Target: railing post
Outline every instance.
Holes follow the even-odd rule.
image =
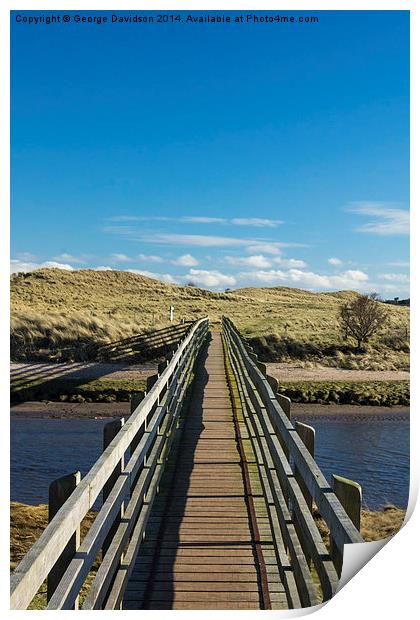
[[[50,484],[49,489],[48,519],[49,523],[74,491],[81,480],[81,473],[78,471],[57,479]],[[47,580],[47,602],[49,602],[59,583],[75,554],[80,544],[80,523],[75,532],[71,538],[48,575]],[[78,598],[75,599],[74,609],[78,609]]]
[[[332,488],[347,514],[360,533],[361,521],[362,489],[361,485],[354,481],[337,475],[332,475]],[[339,549],[330,534],[330,554],[339,577],[341,574],[343,558],[343,549]]]
[[[116,436],[124,424],[124,417],[110,422],[105,425],[103,431],[103,449],[105,450]],[[102,493],[103,502],[105,502],[123,469],[124,465],[124,458],[122,458],[104,485]],[[124,502],[121,505],[120,513],[116,518],[103,542],[102,549],[102,555],[104,557],[118,528],[120,521],[124,511]]]
[[[135,410],[145,397],[145,392],[143,391],[139,391],[141,392],[134,392],[131,394],[130,401],[130,414],[134,413]]]
[[[309,425],[296,421],[295,426],[297,433],[312,457],[314,457],[315,451],[315,429]],[[294,468],[295,477],[301,489],[306,502],[312,513],[313,501],[312,496],[302,478],[298,469]]]

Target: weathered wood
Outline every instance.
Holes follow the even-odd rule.
[[[227,333],[232,342],[233,346],[237,348],[241,357],[265,404],[275,427],[281,435],[287,446],[294,461],[299,469],[301,475],[329,528],[336,543],[340,547],[345,544],[355,542],[363,542],[362,538],[352,522],[348,517],[316,463],[309,453],[276,399],[267,381],[247,354],[239,337],[234,330],[228,328]]]
[[[360,531],[361,519],[362,495],[362,488],[358,483],[346,478],[336,475],[332,475],[332,486],[335,493],[349,517],[352,521],[356,528]],[[339,549],[332,538],[330,538],[330,551],[334,564],[339,575],[341,575],[343,556],[343,549]]]
[[[121,459],[150,412],[155,406],[161,393],[165,389],[167,384],[191,355],[196,355],[197,351],[196,345],[203,340],[208,328],[208,319],[201,319],[195,323],[177,349],[175,354],[161,378],[150,390],[144,400],[95,464],[76,489],[14,571],[11,578],[11,609],[25,609],[48,574],[88,510],[92,507],[107,480]]]
[[[103,450],[106,450],[112,441],[116,437],[126,421],[122,418],[110,422],[105,425],[103,431]],[[124,456],[123,456],[108,479],[103,488],[102,494],[103,504],[106,501],[118,478],[121,474],[124,468]],[[104,541],[102,548],[102,555],[105,556],[111,541],[118,527],[120,521],[124,513],[124,505],[122,502],[119,512]]]
[[[140,404],[144,399],[146,394],[143,390],[139,392],[135,392],[131,394],[130,401],[130,413],[133,414],[134,412]]]
[[[79,471],[57,479],[52,482],[49,487],[48,520],[50,523],[54,517],[73,492],[81,480],[81,475]],[[76,552],[80,544],[80,525],[79,525],[65,547],[60,556],[48,575],[47,582],[47,601],[50,600],[60,581]],[[78,601],[76,600],[73,608],[78,609]]]
[[[311,456],[314,457],[315,453],[315,429],[308,425],[298,421],[295,421],[295,427],[297,432]],[[298,469],[295,464],[294,469],[295,477],[301,489],[306,502],[311,512],[314,504],[313,503],[312,497]]]

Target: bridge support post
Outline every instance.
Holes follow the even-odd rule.
[[[308,425],[297,421],[295,424],[296,432],[312,457],[314,457],[315,451],[315,429]],[[298,469],[295,464],[294,471],[295,478],[302,492],[305,501],[312,515],[313,503],[313,498],[304,481]],[[296,529],[302,544],[303,550],[309,567],[311,564],[311,555],[306,551],[305,538],[300,529],[297,523],[295,523]]]
[[[295,426],[297,433],[312,457],[314,457],[315,451],[315,429],[309,425],[296,421]],[[310,492],[306,486],[297,468],[295,466],[295,476],[298,483],[301,489],[306,502],[310,510],[312,511],[313,505],[313,501],[312,496]]]
[[[332,488],[347,514],[357,529],[360,531],[361,523],[362,486],[358,483],[343,477],[336,475],[332,475]],[[341,574],[343,558],[343,549],[339,549],[330,534],[330,554],[339,577]]]
[[[57,479],[50,484],[49,489],[48,520],[50,522],[75,489],[81,480],[81,473],[78,471]],[[47,580],[47,601],[49,602],[59,583],[75,554],[77,549],[80,545],[80,527],[79,525],[48,575]],[[76,599],[74,609],[78,609],[78,599]]]
[[[124,418],[120,419],[114,420],[105,425],[103,431],[103,449],[105,450],[116,436],[124,424]],[[113,471],[108,480],[104,485],[102,493],[103,502],[105,502],[111,491],[124,466],[124,458],[122,458]],[[116,518],[109,531],[104,541],[102,548],[102,554],[104,557],[118,528],[122,516],[124,511],[124,505],[122,502],[120,513]]]

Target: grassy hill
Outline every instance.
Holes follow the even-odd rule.
[[[76,359],[79,345],[110,342],[152,329],[157,329],[169,325],[168,314],[170,305],[175,306],[175,321],[196,319],[208,315],[211,321],[218,321],[223,314],[229,315],[265,361],[293,360],[303,364],[325,363],[334,366],[379,369],[406,368],[408,364],[408,343],[407,339],[409,312],[407,307],[387,306],[389,318],[388,324],[362,354],[355,352],[353,345],[342,340],[337,317],[340,304],[358,294],[354,292],[317,293],[286,287],[262,288],[245,288],[223,293],[218,293],[190,286],[171,285],[143,276],[121,271],[111,271],[42,269],[26,274],[16,274],[11,277],[11,330],[12,356],[16,359],[27,359],[34,355],[46,359],[59,349],[68,348],[70,358]]]

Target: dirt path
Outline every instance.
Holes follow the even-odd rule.
[[[267,363],[267,370],[269,374],[275,377],[281,382],[326,381],[355,381],[359,382],[370,381],[396,381],[409,380],[411,374],[406,371],[382,371],[350,370],[346,369],[325,367],[311,368],[301,368],[285,363]]]

